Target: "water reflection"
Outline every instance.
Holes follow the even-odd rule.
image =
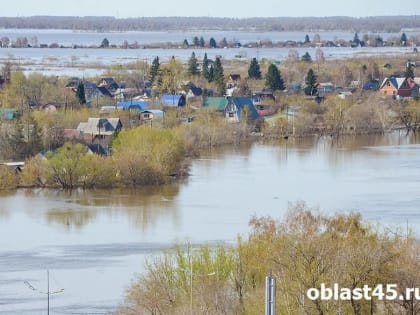
[[[30,189],[20,190],[3,194],[5,198],[0,209],[0,215],[6,219],[10,210],[23,209],[34,221],[44,217],[48,225],[62,225],[66,230],[81,229],[87,225],[95,222],[104,216],[110,219],[124,217],[134,226],[144,231],[155,224],[162,218],[169,218],[176,223],[178,219],[178,210],[174,202],[179,190],[180,183],[158,186],[151,186],[136,188],[105,190],[81,190],[66,191],[50,189]]]
[[[97,211],[91,210],[75,210],[71,208],[63,209],[49,209],[46,213],[46,217],[48,224],[59,224],[64,226],[68,229],[80,229],[88,223],[96,218],[97,214]]]

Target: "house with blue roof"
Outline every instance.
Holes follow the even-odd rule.
[[[185,95],[181,94],[166,94],[161,96],[161,102],[162,106],[173,107],[182,107],[186,105],[186,99]]]
[[[116,104],[116,108],[119,109],[127,110],[136,109],[140,111],[148,109],[148,104],[143,100],[131,100],[127,101],[123,101],[119,102]]]
[[[248,119],[255,120],[259,118],[259,115],[251,97],[228,97],[228,103],[225,109],[226,118],[230,122],[238,122],[244,119]]]

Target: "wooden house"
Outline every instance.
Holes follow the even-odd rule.
[[[383,95],[397,97],[397,96],[402,97],[415,97],[419,95],[420,78],[408,78],[392,76],[385,78],[380,86],[379,90]]]

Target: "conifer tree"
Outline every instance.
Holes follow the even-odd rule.
[[[188,62],[188,69],[187,73],[193,76],[199,74],[198,62],[196,57],[195,52],[192,52],[191,56]]]
[[[213,80],[217,82],[224,81],[224,70],[219,57],[216,57],[213,69]]]
[[[273,92],[277,90],[283,90],[285,89],[284,85],[284,81],[279,70],[275,64],[270,64],[268,71],[266,75],[266,82],[265,84],[268,89]]]
[[[210,81],[209,74],[209,62],[207,57],[207,53],[205,53],[204,56],[202,64],[202,68],[201,71],[202,75],[206,80]]]
[[[250,79],[260,80],[261,78],[261,73],[260,66],[256,58],[253,58],[250,63],[248,71],[248,75]]]
[[[214,38],[211,38],[209,42],[209,46],[212,48],[217,48],[217,46],[216,42]]]
[[[84,83],[81,81],[80,81],[77,88],[76,92],[76,96],[78,100],[80,105],[86,104],[86,98],[85,94]]]
[[[317,95],[317,87],[316,89],[317,83],[317,77],[313,70],[311,69],[310,68],[305,79],[305,83],[306,85],[304,91],[306,95],[311,96]]]
[[[304,55],[303,54],[301,59],[303,62],[312,63],[312,58],[311,56],[307,51]]]
[[[402,33],[400,41],[400,45],[404,47],[407,46],[407,37],[405,33]]]
[[[205,45],[205,41],[203,37],[201,36],[199,41],[199,45],[200,47],[204,47]]]
[[[160,68],[160,66],[159,57],[157,56],[153,59],[150,71],[150,76],[151,82],[154,82],[156,78],[158,75]]]

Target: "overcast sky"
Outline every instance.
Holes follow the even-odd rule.
[[[248,0],[239,1],[235,0],[213,0],[207,1],[185,0],[76,0],[69,1],[63,0],[12,0],[4,3],[0,11],[0,16],[10,16],[14,17],[21,16],[46,15],[65,16],[114,16],[119,18],[134,17],[173,16],[198,16],[242,18],[247,17],[281,17],[288,16],[292,17],[311,16],[348,16],[359,17],[387,15],[420,15],[419,0],[407,0],[403,1],[393,0],[301,0],[294,1],[284,0],[260,0],[256,1]]]

